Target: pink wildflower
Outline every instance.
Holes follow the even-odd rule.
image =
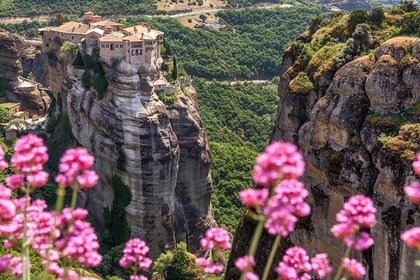
[[[14,257],[10,259],[10,266],[11,272],[13,276],[17,277],[21,276],[23,272],[22,269],[22,258],[18,257]]]
[[[303,174],[305,165],[302,156],[295,145],[289,143],[275,142],[266,147],[264,153],[257,158],[253,173],[253,179],[255,183],[267,187],[273,186],[277,182],[282,179],[298,178]]]
[[[412,166],[413,168],[415,173],[420,176],[420,152],[417,152],[416,157],[417,158],[413,161]]]
[[[288,236],[295,228],[296,223],[298,219],[293,215],[292,215],[290,211],[286,209],[273,209],[273,211],[268,212],[267,207],[263,213],[268,217],[264,225],[268,232],[273,235],[280,235],[284,237]]]
[[[13,219],[16,213],[16,207],[12,201],[3,199],[0,199],[0,223],[2,223],[10,221]]]
[[[76,179],[79,183],[81,188],[89,188],[96,184],[98,177],[94,171],[89,170],[92,166],[94,162],[94,158],[88,152],[85,148],[78,147],[66,151],[60,160],[59,168],[60,174],[56,178],[56,182],[61,185],[68,186],[74,183]]]
[[[211,264],[210,264],[204,268],[204,272],[207,274],[212,274],[216,275],[221,274],[224,270],[224,265],[221,263],[213,263]]]
[[[311,262],[312,268],[316,276],[317,276],[321,279],[325,278],[325,277],[330,275],[332,272],[332,268],[328,259],[328,254],[324,253],[322,254],[318,254],[314,256],[311,260]]]
[[[412,183],[404,188],[404,191],[407,196],[412,203],[416,203],[416,204],[420,203],[420,183],[418,182],[412,182]]]
[[[342,210],[336,215],[337,224],[332,227],[331,231],[336,237],[341,238],[347,238],[352,236],[361,228],[373,228],[376,223],[376,218],[375,216],[376,210],[371,199],[365,196],[361,195],[355,195],[350,198],[343,206]]]
[[[123,256],[118,263],[124,268],[128,268],[134,265],[141,270],[145,270],[149,269],[150,265],[152,264],[152,260],[147,257],[148,251],[149,253],[149,248],[144,241],[138,238],[134,238],[127,242],[123,251]]]
[[[366,270],[363,265],[356,260],[354,259],[345,258],[342,263],[344,271],[351,277],[355,278],[356,279],[362,279],[365,274],[366,274]]]
[[[10,264],[10,257],[9,255],[5,255],[0,257],[0,273],[4,273],[8,271]]]
[[[14,149],[14,153],[11,159],[12,164],[13,164],[18,172],[29,174],[32,173],[36,173],[42,171],[44,165],[48,160],[48,156],[47,149],[45,145],[43,140],[37,136],[33,134],[29,134],[24,136],[23,136],[17,140]]]
[[[9,188],[13,189],[17,189],[21,188],[24,182],[25,178],[25,176],[21,174],[14,174],[16,175],[12,175],[6,178],[6,184]]]
[[[310,214],[310,206],[305,201],[309,194],[305,187],[303,183],[295,179],[287,179],[281,181],[275,188],[275,194],[276,199],[273,199],[277,205],[277,207],[284,207],[289,209],[295,215],[299,217],[303,217]]]
[[[211,250],[215,248],[220,248],[218,249],[226,250],[231,248],[230,238],[229,234],[225,229],[221,228],[212,228],[208,230],[207,231],[204,238],[200,242],[202,247],[206,250]]]
[[[406,231],[401,235],[401,239],[405,242],[405,244],[409,247],[420,249],[420,227],[416,227]]]
[[[248,271],[252,270],[255,265],[255,262],[253,257],[248,256],[244,256],[239,258],[235,261],[235,266],[241,271]]]
[[[49,174],[47,172],[43,171],[39,171],[39,172],[32,174],[27,175],[27,181],[30,186],[36,188],[43,187],[48,182],[48,178]]]
[[[311,265],[309,262],[309,257],[304,249],[300,247],[292,247],[287,250],[282,260],[276,270],[281,280],[311,280],[309,273],[311,269]]]
[[[258,208],[263,206],[268,198],[269,192],[267,189],[245,189],[239,193],[240,199],[243,205],[247,206],[248,207],[253,207]]]
[[[10,199],[12,192],[9,188],[5,187],[4,185],[0,183],[0,199]]]
[[[142,275],[131,275],[130,278],[130,280],[148,280],[147,277],[146,277]]]
[[[246,272],[245,276],[245,280],[259,280],[259,278],[255,273],[251,272]]]
[[[94,267],[100,264],[103,258],[98,254],[99,246],[98,240],[94,230],[90,224],[82,219],[77,219],[79,218],[76,213],[73,217],[67,230],[62,234],[62,238],[55,242],[56,247],[66,256],[73,261],[77,261],[86,266],[90,267]],[[74,213],[74,212],[78,213],[78,211],[72,211],[68,209],[63,209],[64,216],[60,218],[62,226],[66,228],[65,226],[68,220],[68,212]],[[88,213],[85,209],[79,209],[79,212],[82,210]]]
[[[0,171],[1,171],[7,168],[8,166],[8,165],[5,159],[5,155],[4,151],[0,146]]]
[[[97,184],[99,178],[95,171],[89,170],[85,170],[84,172],[77,177],[77,181],[79,184],[81,188],[91,188]]]
[[[364,232],[360,232],[357,237],[352,236],[345,238],[345,242],[347,247],[355,248],[356,250],[360,251],[365,250],[371,247],[374,243],[374,241],[369,234],[370,233]]]
[[[309,215],[310,211],[310,206],[304,201],[309,194],[302,183],[294,179],[289,180],[284,180],[275,187],[275,194],[268,202],[266,206],[263,210],[264,214],[267,218],[265,225],[265,227],[270,234],[275,235],[280,235],[284,237],[288,236],[295,228],[297,217],[301,217]]]
[[[202,258],[197,258],[195,261],[197,265],[203,268],[204,268],[211,264],[211,260],[210,258],[206,258],[200,257]]]

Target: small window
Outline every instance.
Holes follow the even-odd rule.
[[[123,44],[120,44],[120,48],[123,48]]]
[[[117,44],[116,43],[115,48],[119,48],[119,45]]]
[[[47,42],[46,47],[49,47],[49,44]]]
[[[72,36],[72,40],[74,40],[74,36]]]
[[[140,50],[139,53],[139,55],[142,55],[142,50]]]
[[[102,43],[101,48],[105,48],[105,45],[103,44]]]
[[[106,48],[109,48],[109,45],[107,43]]]

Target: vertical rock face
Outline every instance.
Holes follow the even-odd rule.
[[[20,59],[23,50],[27,47],[24,42],[22,38],[16,35],[12,34],[0,29],[0,77],[9,80],[16,80],[23,73],[22,66]]]
[[[378,210],[377,214],[378,224],[371,232],[375,242],[374,247],[360,255],[355,254],[368,268],[366,279],[379,280],[416,279],[420,277],[419,270],[414,269],[415,251],[406,247],[400,239],[400,234],[406,229],[419,224],[420,218],[417,206],[410,204],[404,196],[403,186],[416,179],[410,166],[415,152],[420,150],[420,92],[419,88],[420,72],[419,38],[399,37],[384,42],[377,48],[374,55],[360,57],[349,62],[337,70],[324,71],[323,75],[314,80],[314,88],[305,94],[295,94],[289,88],[290,74],[296,60],[291,53],[286,51],[279,89],[280,100],[275,131],[273,132],[272,141],[280,140],[293,142],[298,145],[305,158],[307,171],[303,179],[311,193],[310,202],[313,210],[310,217],[301,222],[288,241],[306,248],[311,255],[322,252],[328,252],[336,266],[344,253],[342,243],[331,234],[330,229],[335,222],[335,216],[346,199],[352,195],[362,193],[372,197]],[[234,258],[244,254],[244,241],[249,240],[253,230],[252,222],[244,218],[235,239],[234,250],[230,266]],[[271,241],[266,236],[257,254],[260,263],[265,261]],[[237,279],[232,268],[227,274],[226,279]],[[327,90],[323,90],[324,84],[328,84]]]
[[[96,156],[96,168],[101,178],[98,186],[86,192],[80,200],[95,216],[99,223],[103,227],[103,211],[105,207],[111,207],[115,195],[111,183],[112,175],[119,175],[132,191],[132,201],[125,210],[132,236],[139,236],[147,240],[151,248],[151,254],[154,258],[165,246],[173,246],[177,240],[186,240],[193,249],[198,243],[198,238],[212,220],[210,201],[211,186],[210,169],[210,158],[206,135],[203,131],[193,88],[186,88],[192,99],[181,93],[173,106],[168,107],[157,98],[149,79],[151,73],[137,68],[122,61],[114,61],[109,64],[101,62],[109,84],[105,97],[100,101],[95,90],[83,88],[80,80],[81,74],[76,71],[69,71],[62,92],[66,93],[66,108],[72,127],[73,134],[78,141]]]

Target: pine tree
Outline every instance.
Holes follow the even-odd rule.
[[[178,79],[178,69],[177,65],[176,56],[173,56],[173,66],[171,78],[175,81]]]

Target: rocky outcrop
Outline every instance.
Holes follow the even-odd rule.
[[[418,207],[409,203],[404,196],[403,186],[415,179],[410,165],[416,151],[420,150],[420,91],[418,85],[420,78],[420,40],[415,38],[399,37],[387,41],[377,47],[373,55],[360,56],[335,71],[333,67],[324,71],[322,76],[315,79],[311,77],[315,86],[305,94],[297,94],[290,90],[289,84],[298,71],[306,71],[299,66],[297,56],[289,49],[285,54],[279,90],[280,100],[275,131],[272,136],[272,141],[279,140],[294,142],[298,145],[306,160],[306,172],[303,179],[311,193],[310,202],[313,209],[310,217],[300,222],[296,230],[286,242],[300,245],[306,248],[311,255],[321,252],[328,252],[336,266],[344,251],[343,244],[330,233],[330,228],[335,222],[335,215],[349,196],[362,193],[372,197],[378,210],[377,214],[378,224],[371,232],[375,241],[374,247],[362,254],[355,254],[368,268],[366,279],[376,280],[419,279],[420,273],[414,267],[417,252],[406,247],[400,240],[400,234],[406,229],[420,222]],[[245,217],[242,221],[235,239],[234,246],[226,279],[237,279],[237,272],[233,267],[233,259],[244,254],[245,243],[252,235],[254,224]],[[257,253],[259,263],[265,262],[271,240],[265,235]],[[329,81],[326,90],[322,81]]]
[[[12,34],[0,29],[0,77],[9,80],[16,80],[22,73],[22,65],[20,61],[20,58],[23,50],[27,47],[22,38],[16,35]]]
[[[0,78],[4,79],[9,81],[6,91],[6,96],[8,101],[19,102],[21,111],[28,111],[30,117],[35,114],[41,115],[45,115],[47,111],[50,102],[50,98],[44,91],[40,90],[34,85],[33,87],[22,89],[21,85],[23,81],[20,76],[24,73],[24,68],[22,65],[25,55],[34,51],[24,42],[24,38],[5,31],[0,30]]]
[[[80,196],[79,202],[92,212],[99,225],[104,225],[103,212],[105,207],[111,208],[115,194],[111,183],[112,175],[119,175],[132,191],[132,201],[125,210],[132,236],[139,236],[145,239],[151,247],[151,256],[156,257],[164,248],[174,246],[176,241],[185,240],[192,249],[197,248],[198,240],[202,233],[213,221],[210,204],[211,183],[210,172],[210,158],[207,140],[197,108],[196,95],[193,88],[186,88],[177,94],[176,102],[170,106],[165,105],[154,92],[148,72],[121,61],[101,62],[109,84],[104,98],[100,101],[97,93],[93,88],[85,89],[81,82],[82,71],[75,69],[69,71],[62,92],[66,94],[66,107],[74,135],[78,142],[94,154],[96,158],[96,169],[101,177],[99,185]]]

